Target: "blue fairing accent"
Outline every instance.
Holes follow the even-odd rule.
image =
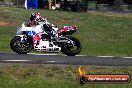
[[[30,36],[33,37],[35,34],[36,36],[36,33],[32,31],[26,31],[25,33]]]

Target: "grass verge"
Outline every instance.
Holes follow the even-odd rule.
[[[12,64],[8,65],[0,65],[0,88],[90,88],[88,87],[93,88],[131,88],[132,84],[132,83],[126,84],[93,84],[79,85],[76,81],[76,76],[78,73],[77,68],[79,67],[77,66],[73,66],[67,65],[69,66],[61,65],[25,65],[15,64]],[[88,74],[131,74],[132,76],[132,67],[127,67],[129,66],[123,67],[119,66],[115,67],[111,66],[112,67],[104,66],[84,66]]]

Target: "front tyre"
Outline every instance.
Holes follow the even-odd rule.
[[[10,45],[11,49],[15,52],[19,54],[26,54],[30,52],[32,50],[33,46],[30,40],[27,38],[23,40],[22,41],[20,36],[16,36],[11,40]]]
[[[61,52],[66,55],[69,56],[74,56],[80,53],[82,48],[82,46],[80,42],[77,38],[70,36],[66,37],[68,38],[68,42],[64,44],[61,48]]]

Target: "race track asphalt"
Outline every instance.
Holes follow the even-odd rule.
[[[25,55],[13,53],[6,53],[0,52],[0,63],[19,63],[34,64],[58,64],[73,65],[89,65],[104,66],[132,66],[132,57],[113,57],[101,56],[103,57],[99,56],[101,57],[93,56],[69,56],[55,55],[51,55],[35,54],[37,55],[33,54],[25,54]]]

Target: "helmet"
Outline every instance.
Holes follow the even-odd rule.
[[[40,14],[40,13],[37,12],[35,13],[36,17],[41,15]]]
[[[32,13],[30,16],[30,21],[31,21],[35,20],[36,16],[35,13]]]
[[[35,14],[36,18],[36,20],[39,20],[41,18],[40,13],[36,12]]]

